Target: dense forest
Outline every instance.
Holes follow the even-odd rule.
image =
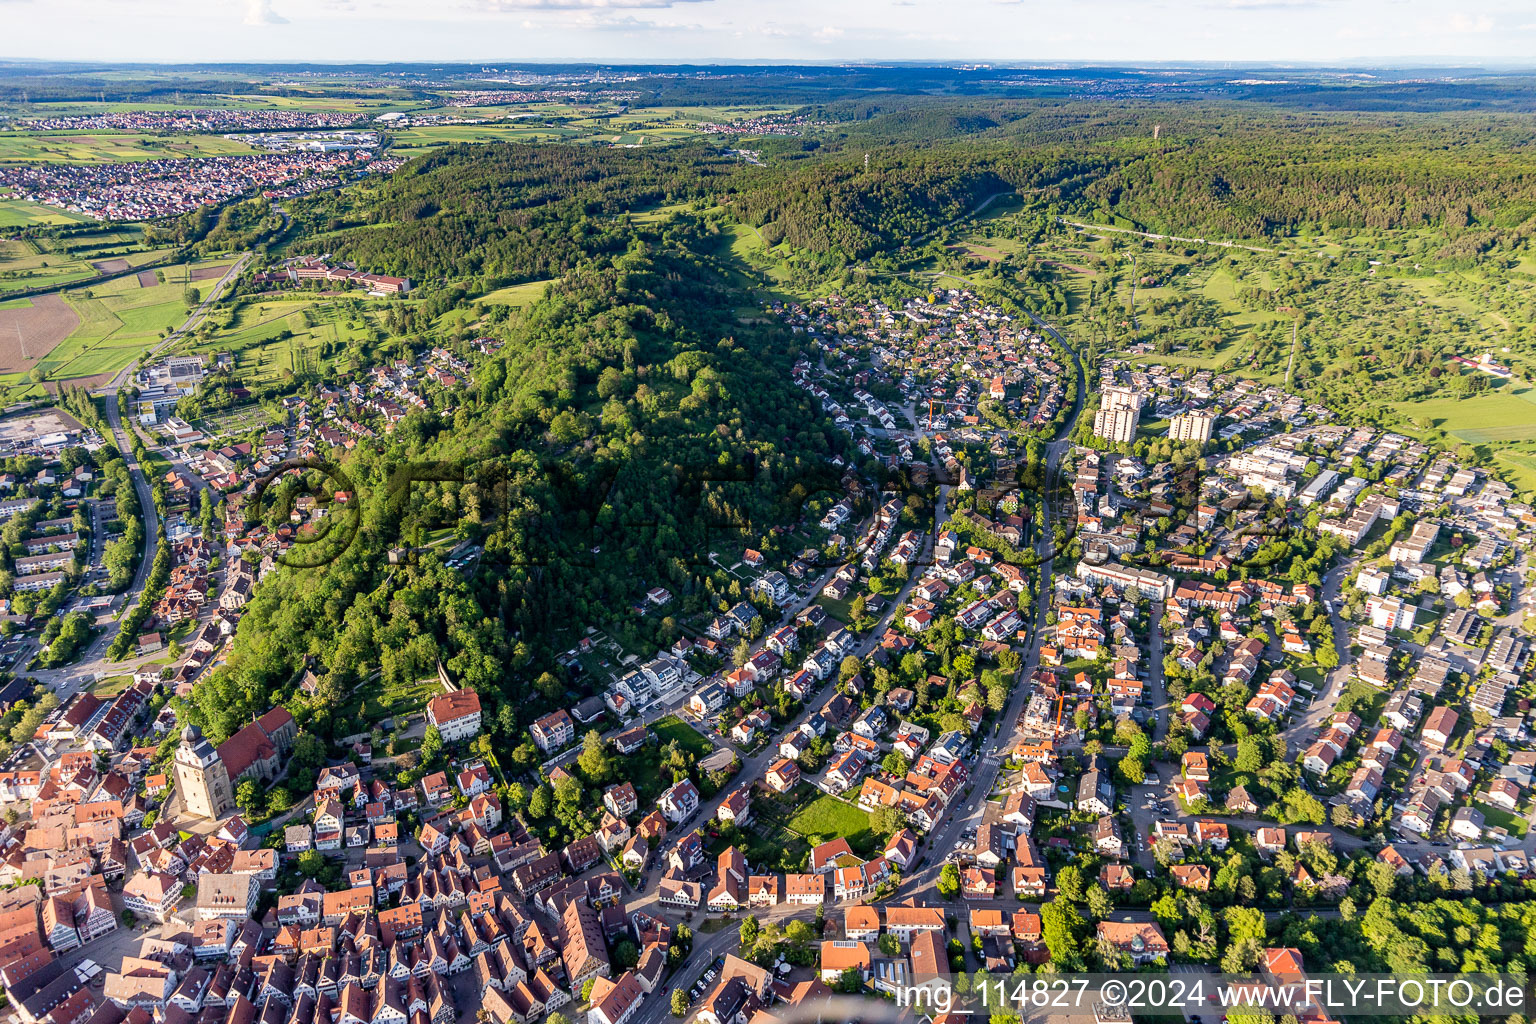
[[[701,147],[681,147],[656,154],[622,150],[600,151],[568,146],[455,146],[447,147],[412,163],[375,188],[350,193],[350,202],[299,204],[294,214],[301,227],[339,233],[330,240],[338,254],[365,266],[424,281],[448,275],[478,279],[487,290],[509,282],[560,276],[587,259],[622,252],[630,240],[615,215],[650,205],[704,196],[714,178],[730,171],[737,163]]]
[[[389,685],[432,674],[436,662],[507,709],[502,725],[509,740],[542,706],[528,694],[558,701],[566,689],[544,673],[560,643],[572,643],[584,625],[610,625],[616,610],[656,584],[672,588],[686,608],[712,607],[727,596],[728,584],[702,556],[711,549],[776,548],[769,526],[794,519],[807,494],[837,484],[824,467],[845,441],[788,378],[798,348],[781,328],[739,322],[732,312],[747,299],[705,256],[715,242],[697,222],[686,218],[649,229],[619,225],[585,237],[586,248],[544,300],[501,328],[501,348],[476,366],[472,391],[452,415],[416,411],[380,444],[351,451],[339,468],[365,497],[353,541],[322,569],[286,568],[264,581],[241,622],[229,667],[196,688],[192,716],[214,736],[224,736],[290,686],[306,663],[325,673],[323,693],[304,710],[318,728],[346,730],[347,722],[331,720],[354,685],[376,673]],[[383,557],[387,549],[443,527],[484,542],[484,555],[469,579],[431,554],[396,566]],[[474,167],[474,154],[459,154],[433,172],[445,183]],[[483,150],[487,174],[505,172],[509,154]],[[445,254],[429,271],[448,272],[458,256]],[[647,166],[632,188],[643,189],[656,168]]]

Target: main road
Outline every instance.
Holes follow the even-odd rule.
[[[144,599],[144,587],[158,550],[161,526],[153,499],[153,488],[135,455],[119,409],[118,392],[131,378],[132,366],[126,367],[94,392],[104,399],[105,419],[128,470],[138,501],[145,534],[145,546],[118,619],[119,624],[127,620],[129,609]],[[127,671],[130,663],[115,664],[105,661],[105,653],[121,628],[105,628],[80,655],[74,663],[58,669],[39,669],[26,673],[56,692],[62,701],[94,680],[99,673],[109,670]],[[218,280],[181,325],[151,350],[146,358],[152,357],[193,331],[209,313],[212,305],[252,258],[252,253],[244,253]],[[25,664],[35,653],[35,636],[18,656],[17,665]],[[191,474],[195,481],[206,487],[197,474]]]
[[[925,867],[904,877],[900,895],[910,896],[935,884],[945,859],[938,855],[953,849],[966,828],[979,823],[987,797],[991,794],[1008,754],[1019,738],[1019,720],[1030,689],[1028,682],[1039,665],[1041,630],[1047,620],[1051,599],[1055,556],[1054,521],[1070,509],[1053,507],[1053,499],[1059,496],[1058,480],[1061,460],[1071,445],[1070,437],[1083,408],[1085,375],[1077,351],[1050,325],[1031,312],[1032,321],[1052,335],[1072,357],[1078,384],[1073,407],[1056,436],[1047,447],[1042,500],[1043,520],[1034,550],[1039,560],[1038,591],[1027,637],[1027,647],[1008,700],[992,730],[979,739],[972,760],[971,778],[964,801],[945,815],[938,827],[923,839]]]

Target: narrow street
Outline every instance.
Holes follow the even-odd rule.
[[[1348,625],[1338,613],[1342,582],[1354,569],[1358,560],[1351,558],[1333,569],[1324,576],[1322,594],[1333,631],[1335,648],[1339,659],[1339,665],[1329,672],[1322,692],[1312,695],[1311,703],[1303,713],[1296,715],[1283,731],[1289,755],[1295,756],[1309,743],[1331,713],[1351,676],[1351,657]]]

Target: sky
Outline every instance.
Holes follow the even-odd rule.
[[[587,60],[624,63],[687,61],[1121,61],[1388,62],[1408,58],[1455,58],[1536,64],[1536,2],[1529,0],[908,0],[0,0],[0,21],[10,46],[0,45],[0,58],[193,62],[246,61],[474,61]]]

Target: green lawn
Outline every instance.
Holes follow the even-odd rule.
[[[789,830],[803,837],[813,845],[839,838],[846,838],[856,850],[861,846],[867,847],[873,836],[869,829],[869,814],[854,804],[828,794],[821,794],[794,814],[786,824]]]
[[[1536,491],[1536,455],[1512,451],[1498,451],[1495,456],[1502,469],[1503,474],[1510,483],[1519,490],[1527,492]]]
[[[91,692],[98,697],[116,696],[133,684],[133,674],[124,674],[101,679],[91,687]]]
[[[1529,829],[1529,823],[1525,818],[1491,806],[1481,802],[1474,802],[1476,807],[1484,816],[1485,824],[1490,827],[1504,828],[1511,836],[1523,837]]]
[[[669,715],[655,722],[651,728],[658,738],[658,746],[664,746],[676,740],[682,750],[692,752],[699,757],[703,757],[713,751],[714,747],[707,739],[685,722],[675,716]]]

